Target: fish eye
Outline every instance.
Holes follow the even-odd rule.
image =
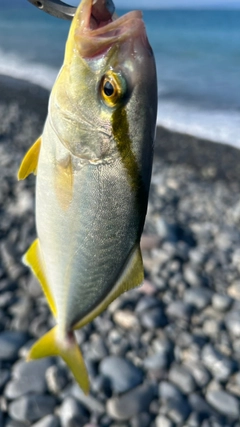
[[[107,106],[111,107],[115,107],[123,97],[125,95],[126,91],[126,82],[125,80],[120,73],[116,73],[111,70],[110,69],[103,77],[100,84],[100,94],[103,100]]]

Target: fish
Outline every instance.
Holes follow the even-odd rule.
[[[107,13],[103,0],[82,0],[77,9],[70,27],[63,63],[50,94],[47,118],[41,135],[27,152],[19,168],[18,179],[22,180],[32,173],[36,174],[36,223],[37,237],[23,257],[23,261],[32,271],[39,281],[51,311],[57,324],[36,342],[29,351],[28,360],[51,356],[60,356],[65,361],[83,392],[87,394],[90,388],[88,374],[84,360],[76,339],[74,331],[86,325],[107,308],[110,303],[124,292],[142,284],[144,273],[140,244],[146,214],[152,167],[157,107],[157,82],[154,55],[149,43],[141,11],[132,11],[118,18],[115,13]]]

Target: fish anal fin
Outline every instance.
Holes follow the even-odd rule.
[[[55,318],[57,315],[57,311],[55,303],[50,289],[47,280],[44,269],[44,267],[40,251],[39,241],[40,240],[36,239],[25,254],[23,258],[23,260],[24,264],[31,268],[31,269],[39,281],[41,285],[43,291],[45,295],[51,310]]]
[[[127,262],[123,271],[115,285],[105,298],[93,311],[88,314],[75,325],[74,324],[74,329],[78,329],[82,327],[91,321],[107,308],[110,303],[123,293],[140,285],[141,285],[144,279],[144,274],[142,258],[141,252],[139,244],[138,244],[130,256]]]
[[[18,180],[24,180],[29,174],[33,173],[36,175],[39,154],[41,146],[41,137],[39,137],[27,152],[22,161],[18,172]]]
[[[67,210],[72,200],[73,194],[73,185],[74,179],[72,161],[71,155],[69,155],[60,161],[57,161],[55,168],[55,173],[54,177],[55,181],[55,190],[58,202],[63,210]]]
[[[30,350],[26,360],[30,361],[34,359],[38,359],[43,357],[54,356],[58,356],[62,357],[65,362],[73,373],[75,379],[86,395],[89,393],[89,382],[87,370],[82,355],[75,338],[74,333],[71,332],[64,337],[58,338],[58,326],[56,326],[48,332],[36,342]]]

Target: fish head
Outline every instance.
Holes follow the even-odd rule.
[[[106,5],[106,0],[82,0],[75,14],[70,30],[65,53],[64,63],[52,92],[50,107],[53,125],[63,143],[74,156],[93,162],[103,162],[110,161],[119,155],[119,144],[124,144],[126,137],[136,155],[143,164],[146,154],[151,156],[155,131],[157,103],[157,84],[155,63],[153,53],[148,41],[141,11],[132,11],[123,16],[118,18],[114,12],[111,1]]]

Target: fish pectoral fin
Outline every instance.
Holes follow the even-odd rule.
[[[18,180],[24,180],[29,174],[33,173],[36,175],[38,160],[41,144],[41,137],[39,137],[27,152],[22,161],[18,172]]]
[[[48,332],[35,343],[28,353],[27,360],[30,361],[34,359],[38,359],[43,357],[54,356],[61,356],[72,372],[75,379],[86,395],[89,393],[89,388],[90,388],[88,375],[86,367],[80,350],[73,332],[68,334],[65,339],[58,339],[58,326],[56,326]]]
[[[141,252],[139,243],[135,248],[130,255],[122,272],[119,278],[116,283],[112,289],[101,303],[91,312],[82,319],[75,325],[74,324],[74,329],[78,329],[82,327],[91,321],[107,308],[110,303],[123,293],[129,290],[142,284],[144,278],[144,274],[142,258]]]
[[[36,239],[25,254],[23,258],[24,264],[31,268],[31,269],[39,281],[41,285],[43,291],[45,295],[51,310],[55,318],[57,315],[57,311],[55,303],[50,289],[46,278],[44,266],[41,254],[40,247],[39,239]]]

